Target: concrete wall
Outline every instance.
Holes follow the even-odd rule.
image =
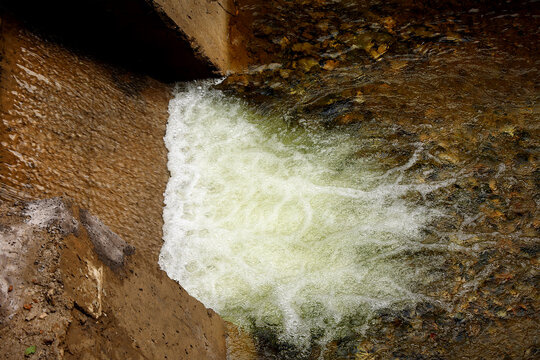
[[[249,63],[245,40],[249,38],[248,30],[245,25],[246,19],[242,16],[240,5],[249,4],[250,0],[237,1],[233,0],[149,0],[175,24],[179,27],[180,31],[186,35],[190,42],[199,53],[217,67],[221,74],[231,72],[242,71]]]
[[[234,13],[235,9],[230,0],[154,0],[155,4],[177,24],[181,31],[185,33],[193,44],[197,47],[199,51],[211,61],[221,72],[225,72],[230,69],[229,50],[229,18]]]

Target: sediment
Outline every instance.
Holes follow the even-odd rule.
[[[136,249],[124,241],[92,214],[61,198],[3,204],[0,219],[1,251],[0,303],[2,312],[0,327],[0,340],[3,346],[2,356],[7,359],[20,359],[25,352],[35,346],[35,354],[42,359],[64,358],[105,359],[184,358],[219,359],[224,357],[223,328],[222,322],[214,312],[204,308],[158,271],[152,271],[136,255]]]

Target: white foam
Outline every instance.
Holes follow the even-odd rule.
[[[426,209],[408,204],[402,197],[410,191],[429,191],[417,186],[389,182],[364,159],[350,159],[358,140],[338,131],[321,133],[289,126],[279,118],[261,118],[240,101],[228,98],[216,90],[207,90],[208,84],[198,83],[178,92],[169,107],[170,116],[165,142],[169,152],[168,165],[171,175],[165,194],[164,225],[164,241],[159,265],[191,294],[216,311],[224,318],[247,328],[254,326],[273,330],[281,340],[306,348],[313,333],[318,331],[322,342],[345,335],[362,327],[375,310],[417,301],[420,297],[412,291],[418,270],[410,267],[399,255],[414,247],[429,213]],[[409,162],[393,171],[401,171],[411,166],[417,158],[416,152]]]

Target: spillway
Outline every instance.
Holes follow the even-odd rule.
[[[261,113],[244,102],[211,88],[212,81],[186,84],[177,92],[169,107],[170,116],[165,141],[169,151],[168,166],[171,175],[165,194],[164,225],[164,245],[161,252],[160,265],[191,294],[216,311],[224,318],[246,329],[270,332],[281,342],[306,350],[313,341],[323,343],[358,333],[377,310],[401,307],[425,298],[415,291],[415,283],[426,268],[425,263],[405,261],[404,256],[419,247],[422,230],[437,212],[406,200],[410,192],[429,192],[430,188],[408,183],[398,175],[416,162],[417,151],[401,166],[382,171],[376,159],[354,156],[363,141],[344,130],[325,130],[288,122],[278,114]]]

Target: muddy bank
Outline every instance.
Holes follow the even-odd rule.
[[[1,251],[0,300],[1,310],[0,337],[3,347],[2,355],[6,358],[20,358],[26,353],[34,352],[38,358],[130,359],[178,357],[216,359],[223,358],[224,349],[219,317],[210,310],[204,310],[204,317],[197,313],[197,303],[183,300],[180,287],[170,283],[166,277],[157,277],[132,256],[136,249],[122,240],[96,217],[60,198],[2,205],[0,220]]]
[[[14,201],[66,196],[98,218],[113,232],[135,249],[119,275],[102,262],[87,241],[86,230],[69,235],[42,230],[31,230],[33,235],[25,245],[27,265],[11,293],[9,283],[3,283],[2,292],[9,295],[20,290],[22,305],[13,318],[26,326],[10,328],[10,321],[2,323],[2,349],[11,349],[7,358],[20,358],[27,346],[36,345],[39,350],[51,343],[66,357],[76,357],[84,352],[88,358],[225,358],[224,324],[218,316],[191,297],[157,267],[157,259],[161,241],[162,194],[167,180],[166,153],[162,140],[164,133],[171,87],[149,77],[103,63],[78,51],[69,50],[64,46],[32,31],[4,13],[1,19],[1,50],[0,113],[3,120],[0,126],[0,200],[4,209],[3,233],[7,233],[28,219],[20,214],[25,205],[11,207]],[[102,315],[93,317],[93,310],[66,301],[67,309],[57,309],[57,315],[40,318],[43,313],[54,313],[46,297],[50,289],[57,289],[72,274],[93,277],[85,261],[91,262],[103,279]],[[44,344],[25,342],[41,331],[53,337],[43,338]],[[25,303],[40,309],[36,317],[24,322],[30,312],[24,308]],[[72,210],[77,223],[85,222],[77,210]],[[76,278],[72,280],[75,288],[85,285]],[[105,262],[118,265],[118,258]],[[77,248],[70,255],[62,251]],[[59,271],[55,266],[57,257],[60,261]],[[9,331],[19,331],[14,338]],[[48,354],[54,359],[56,349]],[[54,319],[55,323],[47,323],[47,318]]]

